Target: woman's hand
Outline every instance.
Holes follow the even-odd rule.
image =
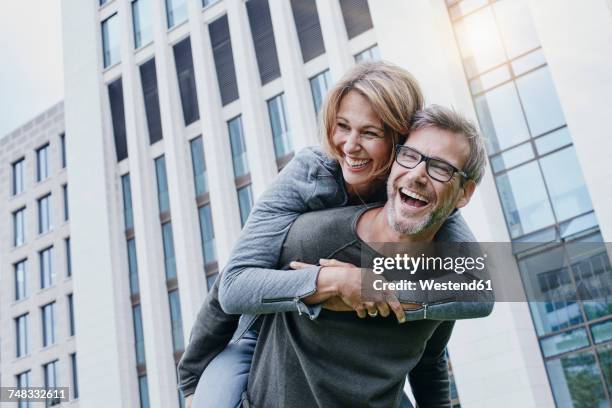
[[[405,322],[405,315],[401,304],[392,292],[381,293],[381,300],[374,302],[362,302],[361,295],[362,285],[361,278],[362,270],[352,264],[332,259],[320,259],[319,263],[322,267],[317,280],[317,292],[321,288],[327,289],[327,297],[316,293],[304,299],[308,303],[317,303],[324,302],[323,307],[331,310],[340,311],[341,307],[333,298],[336,294],[349,309],[355,310],[360,318],[364,318],[368,315],[375,318],[379,313],[386,318],[392,311],[400,323]],[[303,262],[292,262],[290,266],[294,269],[299,269],[314,266]]]

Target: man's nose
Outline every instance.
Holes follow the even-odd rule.
[[[423,161],[412,169],[408,170],[409,176],[417,183],[424,185],[427,183],[429,177],[427,171],[427,162]]]

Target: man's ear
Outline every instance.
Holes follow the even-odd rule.
[[[456,206],[456,208],[462,208],[468,204],[476,188],[476,183],[472,180],[467,180],[460,189],[458,195]]]

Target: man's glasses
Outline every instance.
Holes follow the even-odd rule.
[[[403,167],[410,169],[414,169],[416,167],[422,162],[426,162],[426,170],[428,175],[433,179],[440,182],[447,182],[451,180],[455,173],[457,173],[467,179],[468,175],[464,171],[460,170],[451,164],[440,159],[432,158],[425,155],[412,148],[402,145],[396,145],[396,162]]]

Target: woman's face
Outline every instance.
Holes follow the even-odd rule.
[[[350,191],[354,191],[360,194],[366,194],[373,189],[374,174],[386,165],[391,156],[392,150],[390,139],[385,137],[383,123],[374,111],[368,99],[358,92],[351,90],[341,99],[333,131],[332,142],[335,148],[342,153],[340,162],[344,179]]]

